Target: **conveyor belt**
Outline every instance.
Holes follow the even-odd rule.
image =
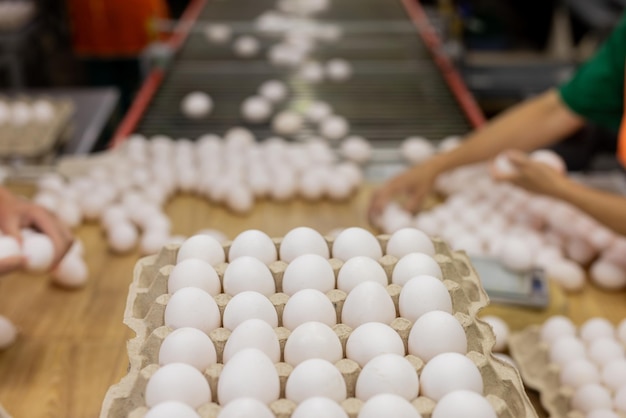
[[[294,77],[294,71],[273,67],[265,58],[266,48],[275,43],[275,39],[263,38],[263,52],[258,58],[250,60],[236,57],[230,45],[218,46],[207,43],[200,27],[211,22],[231,22],[239,33],[253,31],[252,20],[275,4],[274,0],[241,0],[223,1],[209,0],[193,30],[168,70],[161,86],[147,109],[136,130],[146,135],[163,134],[177,138],[184,137],[192,139],[209,132],[220,134],[229,128],[238,125],[249,126],[261,139],[272,135],[269,124],[247,124],[240,115],[239,106],[244,99],[254,94],[263,81],[277,77],[287,82],[293,94],[284,107],[300,107],[312,100],[323,100],[332,105],[336,113],[345,117],[352,123],[351,133],[367,137],[377,146],[393,147],[409,135],[421,135],[434,140],[467,132],[471,126],[410,20],[401,2],[386,0],[334,0],[330,10],[317,18],[341,25],[344,33],[340,40],[331,44],[319,43],[313,58],[322,61],[336,57],[347,58],[354,66],[354,76],[346,83],[307,84]],[[180,100],[188,93],[195,90],[205,91],[213,97],[216,107],[209,118],[199,121],[187,120],[179,110]],[[315,133],[310,126],[300,136]]]

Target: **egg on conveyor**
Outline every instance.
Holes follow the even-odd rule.
[[[302,116],[293,111],[287,110],[279,113],[273,118],[272,123],[272,130],[280,135],[293,135],[299,132],[302,127],[304,122]]]
[[[358,136],[349,136],[343,140],[340,146],[341,152],[344,157],[345,158],[356,163],[363,164],[370,160],[372,155],[372,146],[365,138]]]
[[[425,138],[416,136],[405,139],[401,145],[401,153],[404,159],[405,159],[412,164],[418,164],[425,161],[435,154],[436,148],[432,143]]]
[[[228,25],[224,24],[210,24],[205,27],[204,32],[207,39],[211,42],[217,44],[223,44],[227,42],[231,39],[232,35],[232,29]]]
[[[245,120],[254,123],[260,123],[268,120],[272,112],[272,105],[269,100],[261,96],[253,96],[245,99],[241,106],[241,112]]]
[[[320,101],[314,101],[309,105],[305,111],[305,115],[307,119],[314,123],[320,123],[324,119],[330,116],[333,112],[332,107],[328,104],[324,102]]]
[[[315,61],[311,61],[304,64],[300,69],[297,75],[304,80],[311,83],[318,83],[323,81],[324,75],[324,68],[319,62]]]
[[[278,103],[286,99],[288,93],[288,89],[284,82],[277,80],[268,80],[260,86],[258,91],[259,95],[263,97],[273,103]]]
[[[343,138],[348,134],[350,127],[348,121],[344,117],[332,115],[325,118],[320,122],[320,126],[319,130],[321,135],[326,138],[330,140],[339,140]]]
[[[257,55],[261,47],[260,43],[255,37],[245,35],[240,37],[236,39],[233,45],[234,51],[237,56],[247,58]]]
[[[209,115],[213,108],[213,101],[209,95],[203,92],[196,91],[188,94],[184,97],[181,103],[181,110],[184,115],[191,119],[200,119]]]
[[[347,60],[337,58],[330,60],[326,63],[326,74],[329,79],[336,82],[340,82],[348,80],[352,75],[353,71],[352,66]]]

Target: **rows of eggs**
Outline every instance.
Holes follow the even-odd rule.
[[[265,405],[277,401],[281,391],[278,374],[284,375],[284,397],[298,406],[293,416],[348,416],[338,405],[350,394],[364,401],[359,417],[376,416],[383,410],[398,417],[416,417],[420,415],[410,403],[420,395],[436,402],[433,417],[468,416],[468,408],[479,417],[497,416],[483,394],[483,379],[477,365],[464,354],[480,341],[468,341],[463,326],[453,314],[457,309],[443,280],[441,268],[432,257],[435,253],[433,242],[417,229],[404,229],[391,236],[386,246],[386,255],[395,257],[388,277],[383,265],[381,245],[371,233],[359,228],[349,228],[337,236],[330,251],[328,243],[320,234],[310,228],[300,227],[289,232],[281,242],[277,252],[275,242],[259,231],[251,230],[238,235],[228,250],[229,264],[224,268],[225,253],[219,243],[207,236],[191,237],[180,246],[176,262],[167,275],[168,291],[163,322],[172,332],[163,339],[158,355],[161,366],[148,381],[145,391],[146,404],[152,408],[147,416],[159,417],[175,408],[190,409],[171,400],[187,402],[192,410],[217,398],[223,407],[219,417],[226,417],[253,411],[254,416],[275,416]],[[390,282],[401,287],[396,307],[385,286]],[[276,258],[287,263],[280,280],[274,280],[270,267],[277,269]],[[181,379],[198,382],[198,392],[186,387],[174,395],[174,387],[181,387]],[[202,372],[208,369],[220,376],[212,390]],[[335,276],[330,258],[344,260]],[[358,375],[350,386],[344,376],[356,371]],[[221,266],[219,274],[211,265]],[[211,366],[218,361],[225,366]]]
[[[382,216],[380,224],[387,233],[411,224],[432,235],[440,235],[456,250],[465,250],[469,255],[498,257],[505,266],[513,270],[524,271],[537,267],[545,269],[548,277],[554,280],[567,290],[573,291],[581,289],[585,282],[585,267],[589,266],[589,277],[599,286],[609,289],[620,289],[626,287],[626,264],[623,256],[626,251],[626,237],[618,235],[575,207],[563,201],[534,194],[506,183],[498,183],[491,178],[489,165],[481,164],[458,169],[439,178],[436,189],[448,196],[443,203],[430,210],[423,211],[414,217],[396,206],[390,205]],[[546,150],[535,153],[536,158],[555,161],[556,169],[563,164],[557,155]]]
[[[53,104],[50,100],[44,99],[37,99],[32,101],[5,99],[0,100],[0,126],[9,127],[22,127],[31,124],[42,124],[49,123],[55,116],[55,109]]]
[[[562,316],[553,316],[541,325],[540,336],[549,363],[558,366],[558,379],[563,388],[567,388],[571,394],[569,407],[589,418],[618,418],[626,413],[626,319],[616,326],[604,318],[590,318],[577,329],[570,319]]]

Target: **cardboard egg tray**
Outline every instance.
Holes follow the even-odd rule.
[[[540,394],[541,405],[548,411],[550,417],[557,418],[585,418],[585,414],[572,409],[570,405],[574,390],[561,384],[560,377],[560,367],[556,364],[549,361],[549,346],[541,340],[540,335],[541,326],[533,325],[520,332],[511,335],[509,341],[509,349],[511,354],[518,366],[523,380],[528,387],[537,390]],[[621,417],[626,418],[626,414],[617,414]]]
[[[101,412],[100,418],[143,417],[149,409],[145,406],[144,395],[145,387],[150,377],[158,368],[158,354],[162,341],[171,331],[164,323],[164,311],[169,298],[167,291],[168,276],[176,261],[179,245],[171,245],[162,249],[159,254],[142,259],[136,264],[133,281],[130,286],[124,321],[137,335],[127,343],[130,363],[129,372],[118,384],[112,386],[106,395]],[[445,284],[452,296],[454,315],[464,328],[468,339],[468,357],[478,366],[484,381],[484,394],[496,411],[499,418],[528,418],[537,416],[526,394],[518,371],[512,366],[493,357],[490,353],[496,339],[489,325],[477,319],[477,312],[488,304],[488,298],[475,271],[464,253],[452,253],[443,241],[433,238],[437,253],[434,257],[442,269]],[[363,402],[354,397],[356,381],[361,368],[354,361],[344,358],[335,364],[346,379],[348,398],[341,404],[351,418],[356,418]],[[281,326],[282,311],[288,299],[287,295],[279,292],[282,288],[282,279],[287,263],[276,261],[270,265],[279,293],[269,296],[279,315],[279,327],[275,329],[280,341],[282,351],[290,331]],[[207,368],[204,373],[212,390],[213,400],[217,400],[217,382],[222,369],[221,356],[230,331],[222,327],[210,333],[218,355],[218,363]],[[277,418],[288,418],[297,405],[284,398],[286,380],[293,367],[283,362],[276,364],[281,383],[281,398],[270,405]],[[423,418],[430,418],[436,402],[422,395],[412,402]],[[390,324],[400,334],[406,346],[412,322],[399,316]],[[341,319],[341,310],[346,297],[344,292],[335,289],[326,293],[337,310],[337,319]],[[204,418],[215,418],[221,408],[216,402],[200,406],[198,413]],[[398,259],[386,254],[379,260],[389,278]],[[338,322],[334,328],[344,347],[352,328]],[[392,283],[387,288],[398,310],[398,299],[401,287]],[[222,314],[231,296],[220,293],[215,298]],[[407,354],[407,359],[413,364],[419,374],[425,363],[417,357]],[[330,259],[336,275],[342,265],[340,260]],[[380,235],[378,239],[384,250],[389,236]],[[222,279],[227,264],[223,264],[216,269]],[[327,237],[328,245],[332,247],[332,239]],[[278,249],[281,239],[274,239]],[[227,254],[230,245],[226,243],[225,248]]]
[[[50,120],[44,121],[31,120],[22,125],[7,123],[0,124],[0,158],[39,158],[51,152],[58,142],[64,138],[74,109],[73,103],[69,100],[46,98],[54,108],[54,115]],[[24,102],[31,104],[35,98],[24,97],[14,98],[0,97],[0,101],[10,104],[16,101]]]

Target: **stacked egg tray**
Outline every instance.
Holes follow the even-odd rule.
[[[147,412],[144,396],[147,381],[158,368],[158,354],[162,342],[171,331],[164,323],[164,313],[169,297],[167,290],[168,276],[175,264],[179,245],[169,245],[161,250],[159,254],[144,258],[137,263],[127,302],[124,321],[137,335],[127,344],[130,363],[129,372],[120,382],[109,389],[103,403],[100,418],[142,418]],[[441,267],[445,284],[452,298],[454,316],[462,324],[468,339],[468,357],[477,365],[484,382],[484,394],[500,418],[528,418],[537,416],[526,394],[518,371],[511,365],[492,356],[491,351],[496,339],[490,326],[477,318],[477,313],[488,304],[488,298],[473,267],[465,253],[451,252],[443,240],[433,239],[436,250],[434,258]],[[344,358],[335,364],[346,380],[348,398],[341,403],[350,418],[356,418],[363,402],[355,397],[355,387],[360,368],[356,362],[345,358],[345,345],[352,328],[339,322],[343,303],[347,295],[342,291],[335,289],[326,293],[337,311],[338,324],[333,328],[339,337],[344,349]],[[208,367],[204,373],[213,394],[212,399],[217,399],[217,383],[222,369],[221,358],[230,330],[219,328],[209,334],[216,348],[218,363]],[[288,363],[276,363],[281,385],[281,398],[269,406],[277,418],[289,418],[296,405],[285,398],[285,383],[292,369]],[[281,292],[269,296],[279,316],[279,326],[275,329],[283,352],[290,331],[280,325],[283,309],[289,297]],[[390,325],[401,336],[407,353],[407,342],[412,322],[398,315]],[[411,402],[423,418],[430,418],[436,403],[431,399],[420,396]],[[276,289],[281,290],[283,273],[288,264],[277,260],[269,266],[276,283]],[[208,403],[196,409],[202,418],[215,418],[221,407],[216,403]],[[386,254],[379,261],[390,280],[397,258]],[[398,310],[398,301],[401,287],[392,283],[386,288]],[[222,315],[231,296],[219,293],[215,298]],[[406,357],[420,374],[425,363],[419,358],[408,354]],[[330,259],[336,276],[342,265],[342,260]],[[384,251],[389,236],[382,235],[377,237]],[[221,280],[227,265],[223,264],[216,268]],[[227,255],[230,244],[225,243],[224,248]],[[281,239],[275,239],[275,245],[279,248]],[[332,248],[332,238],[327,238],[328,245]]]
[[[13,123],[9,120],[0,124],[0,158],[7,159],[24,158],[31,159],[40,158],[49,154],[57,144],[66,138],[71,117],[74,111],[74,106],[71,100],[63,99],[54,99],[46,98],[52,108],[52,115],[44,120],[39,120],[32,116],[23,123]],[[12,98],[0,97],[0,104],[10,108],[17,102],[23,103],[30,107],[38,99],[31,97],[18,97]]]
[[[560,367],[556,364],[550,362],[549,353],[549,346],[541,340],[541,326],[533,325],[522,331],[511,335],[509,342],[509,350],[518,367],[524,382],[528,387],[537,390],[540,394],[541,403],[552,418],[585,418],[585,414],[579,411],[573,410],[571,406],[571,400],[575,390],[561,384],[560,375]],[[619,414],[622,418],[626,418],[625,414]]]

